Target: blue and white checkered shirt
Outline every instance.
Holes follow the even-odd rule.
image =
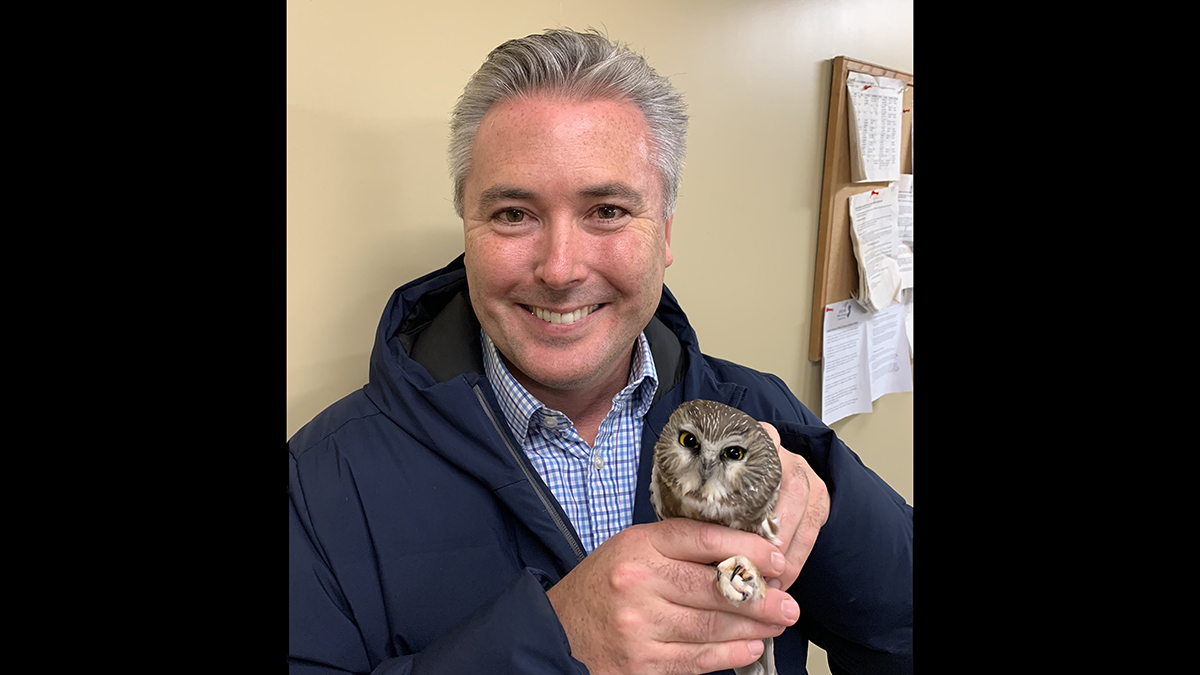
[[[527,391],[508,371],[491,340],[481,329],[485,371],[512,432],[532,464],[558,501],[578,533],[585,550],[589,553],[611,536],[631,525],[644,415],[651,405],[658,383],[652,356],[644,333],[639,334],[635,347],[627,386],[613,398],[613,406],[600,425],[594,446],[590,447],[578,434],[574,425],[563,413],[548,408]]]

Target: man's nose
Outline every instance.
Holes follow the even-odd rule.
[[[587,277],[587,267],[584,255],[584,234],[580,232],[574,223],[560,217],[550,222],[544,231],[538,270],[539,279],[549,287],[555,289],[567,289],[582,283]]]

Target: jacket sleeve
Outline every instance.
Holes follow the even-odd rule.
[[[456,627],[415,653],[392,656],[387,643],[404,644],[404,636],[376,636],[364,635],[336,577],[323,555],[321,543],[308,520],[302,492],[296,485],[295,463],[291,463],[289,489],[289,672],[293,675],[355,673],[378,675],[398,675],[500,673],[545,673],[586,675],[586,668],[571,657],[567,637],[545,593],[552,581],[537,569],[526,568],[496,597],[482,604]]]
[[[871,673],[912,673],[913,587],[913,508],[815,416],[778,382],[801,419],[770,421],[780,431],[782,446],[805,457],[817,474],[825,481],[831,500],[830,514],[796,583],[790,590],[801,608],[800,626],[813,642],[827,651],[833,675]]]

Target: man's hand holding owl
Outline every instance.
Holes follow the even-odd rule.
[[[830,509],[830,497],[825,484],[802,456],[783,449],[778,431],[769,423],[759,422],[774,442],[782,463],[782,479],[776,509],[780,527],[779,537],[783,543],[779,550],[784,551],[787,561],[786,571],[768,582],[769,587],[787,590],[796,580],[815,543],[818,533],[827,520]]]
[[[798,620],[800,610],[786,590],[795,581],[829,513],[829,496],[824,484],[803,458],[781,448],[778,432],[770,424],[763,424],[780,454],[783,475],[776,510],[780,524],[778,548],[757,535],[717,525],[679,518],[633,526],[605,541],[547,593],[566,632],[573,655],[595,675],[614,673],[702,673],[749,665],[762,654],[762,639],[777,636]],[[717,590],[712,563],[736,555],[746,556],[769,579],[765,599],[734,606]]]
[[[769,588],[763,601],[733,607],[714,585],[715,571],[710,562],[744,554],[766,575],[785,573],[785,562],[775,547],[758,535],[682,518],[632,526],[605,541],[547,594],[568,636],[573,656],[587,665],[593,675],[613,673],[703,673],[750,664],[762,653],[762,638],[776,636],[798,619],[799,610],[788,594]],[[790,603],[791,615],[783,608]]]

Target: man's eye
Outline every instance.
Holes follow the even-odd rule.
[[[618,207],[605,205],[598,208],[596,212],[598,217],[603,220],[611,220],[620,217],[624,212],[624,210]]]
[[[525,213],[519,209],[506,209],[498,214],[501,220],[508,223],[521,223],[525,218]]]

